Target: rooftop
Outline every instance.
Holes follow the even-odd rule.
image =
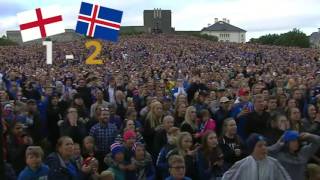
[[[232,25],[226,22],[222,21],[219,21],[214,24],[206,28],[203,28],[202,31],[222,31],[239,32],[246,32],[246,31],[242,29]]]

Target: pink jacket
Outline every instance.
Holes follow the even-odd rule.
[[[210,119],[206,121],[204,125],[202,124],[204,123],[199,123],[200,125],[199,130],[201,131],[197,133],[196,136],[199,137],[203,136],[206,132],[210,130],[215,131],[216,129],[216,124],[215,120],[211,119]]]

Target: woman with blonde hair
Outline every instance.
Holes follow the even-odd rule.
[[[161,125],[163,116],[163,109],[162,105],[159,101],[155,101],[151,103],[151,109],[147,116],[145,120],[144,127],[144,137],[145,143],[146,143],[148,148],[147,151],[151,153],[153,157],[157,157],[156,156],[150,147],[152,147],[155,134],[156,130],[157,127]]]
[[[167,156],[167,159],[171,159],[169,158],[174,155],[179,155],[183,157],[184,157],[186,168],[186,176],[187,176],[193,179],[197,179],[196,174],[197,176],[196,171],[193,170],[196,169],[195,160],[195,156],[196,150],[194,150],[192,149],[193,143],[192,137],[190,133],[186,132],[181,132],[178,137],[177,142],[177,147],[169,152]]]
[[[175,106],[175,108],[174,119],[175,117],[175,123],[174,121],[175,126],[180,127],[182,123],[185,119],[183,118],[185,118],[186,110],[186,105],[185,103],[181,103]]]
[[[185,117],[185,119],[182,123],[180,129],[183,133],[183,131],[189,132],[189,133],[194,136],[196,134],[197,126],[196,121],[197,117],[196,114],[196,110],[194,106],[189,106],[186,110]]]

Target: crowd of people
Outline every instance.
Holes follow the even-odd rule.
[[[103,48],[99,58],[104,60],[104,65],[86,65],[85,60],[92,51],[85,48],[84,39],[66,43],[53,43],[53,65],[46,65],[45,47],[39,44],[0,47],[0,87],[2,147],[6,179],[26,180],[30,179],[69,180],[81,179],[96,180],[162,180],[190,180],[275,180],[320,180],[320,52],[314,49],[308,49],[258,45],[254,44],[216,43],[198,38],[179,35],[143,35],[122,37],[118,43],[101,42]],[[75,58],[69,61],[64,58],[71,53]]]

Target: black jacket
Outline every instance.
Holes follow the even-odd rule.
[[[202,90],[209,90],[207,86],[205,84],[199,83],[192,83],[187,90],[187,97],[189,104],[190,104],[194,97],[194,95],[197,91]]]
[[[62,159],[60,155],[57,153],[52,153],[47,157],[46,162],[47,166],[48,165],[50,169],[48,175],[48,180],[83,180],[87,178],[85,174],[80,171],[77,167],[75,162],[71,161],[70,162],[76,169],[78,176],[74,176],[69,172],[65,163]]]
[[[153,151],[155,156],[157,157],[162,147],[166,145],[167,143],[167,133],[164,129],[160,129],[162,130],[156,131],[153,143]]]
[[[231,139],[225,136],[222,136],[219,140],[219,145],[224,155],[224,159],[225,165],[228,169],[236,162],[240,160],[245,157],[246,157],[246,152],[244,143],[240,137],[241,136],[236,136],[235,138]],[[235,149],[239,149],[241,150],[241,154],[240,156],[236,156]]]
[[[59,106],[54,107],[50,105],[47,110],[47,115],[48,131],[48,138],[49,140],[52,144],[52,146],[55,146],[58,138],[60,137],[60,135],[58,123],[59,120],[63,120],[64,113],[63,112],[62,108]]]
[[[251,133],[257,133],[265,136],[270,129],[270,117],[269,113],[264,111],[262,114],[259,114],[255,111],[254,111],[245,116],[245,134],[247,138]]]
[[[87,109],[90,109],[92,102],[91,93],[91,89],[87,87],[80,87],[76,89],[77,91],[80,95],[84,101],[84,103]]]
[[[60,135],[63,136],[68,136],[72,138],[74,142],[81,144],[83,139],[87,134],[87,130],[85,126],[82,122],[78,121],[77,124],[77,126],[71,126],[68,121],[64,121],[60,127]]]

